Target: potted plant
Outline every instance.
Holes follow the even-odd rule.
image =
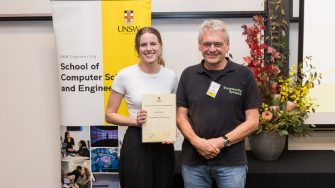
[[[305,124],[304,121],[307,117],[309,112],[315,112],[315,105],[312,99],[308,96],[309,92],[315,85],[320,83],[321,76],[310,63],[312,57],[306,57],[303,62],[296,66],[291,67],[289,74],[285,76],[283,69],[286,64],[286,57],[279,51],[286,47],[285,34],[287,24],[285,20],[271,14],[267,21],[269,25],[269,36],[267,39],[264,34],[267,28],[265,24],[265,19],[258,14],[253,17],[254,24],[250,25],[243,25],[243,33],[246,37],[246,41],[250,50],[250,56],[244,57],[243,59],[253,72],[259,89],[262,101],[262,105],[260,109],[259,125],[257,131],[249,137],[252,152],[255,157],[262,160],[276,160],[282,153],[287,135],[302,136],[306,135],[311,129],[311,125]],[[281,2],[278,2],[277,11],[279,10]],[[280,14],[285,14],[281,9]],[[278,32],[278,27],[280,27],[281,32]]]

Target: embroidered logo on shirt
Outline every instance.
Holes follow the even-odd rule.
[[[231,94],[235,94],[241,96],[242,94],[242,90],[237,88],[232,88],[224,86],[223,85],[223,89],[227,91]]]

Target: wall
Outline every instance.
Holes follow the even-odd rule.
[[[205,1],[201,0],[192,0],[192,6],[189,6],[191,1],[179,0],[168,0],[170,1],[162,0],[152,0],[152,8],[153,12],[169,12],[173,11],[175,12],[198,11],[258,11],[264,9],[264,0],[249,0],[248,3],[244,3],[244,0],[233,0],[235,1],[227,0],[209,0]],[[51,14],[50,4],[50,0],[0,0],[0,14]]]
[[[46,22],[0,22],[0,81],[1,85],[0,100],[0,141],[1,145],[0,158],[1,168],[0,187],[7,188],[37,187],[60,188],[60,170],[59,113],[58,80],[56,70],[54,37],[51,21]]]
[[[201,54],[198,49],[198,30],[200,25],[204,19],[153,19],[152,24],[155,27],[162,33],[163,43],[163,55],[166,61],[167,61],[166,66],[176,71],[179,76],[185,68],[192,65],[199,63],[202,58]],[[230,38],[230,48],[229,53],[233,54],[233,60],[237,63],[243,64],[243,58],[241,57],[249,55],[249,50],[244,40],[246,40],[242,36],[243,29],[240,27],[244,24],[252,23],[252,20],[247,18],[227,18],[222,20],[227,24],[229,32]]]

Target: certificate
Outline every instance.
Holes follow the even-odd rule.
[[[176,139],[176,94],[163,94],[161,95],[142,95],[142,109],[147,110],[147,117],[146,121],[142,126],[142,143],[154,142],[175,141]]]

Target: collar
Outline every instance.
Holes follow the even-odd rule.
[[[228,58],[226,56],[227,63],[224,69],[221,70],[223,74],[224,74],[235,71],[236,68],[234,62],[233,62]],[[199,65],[198,63],[198,65],[196,69],[197,73],[201,74],[206,73],[206,68],[205,70],[204,63],[205,63],[204,58]]]

